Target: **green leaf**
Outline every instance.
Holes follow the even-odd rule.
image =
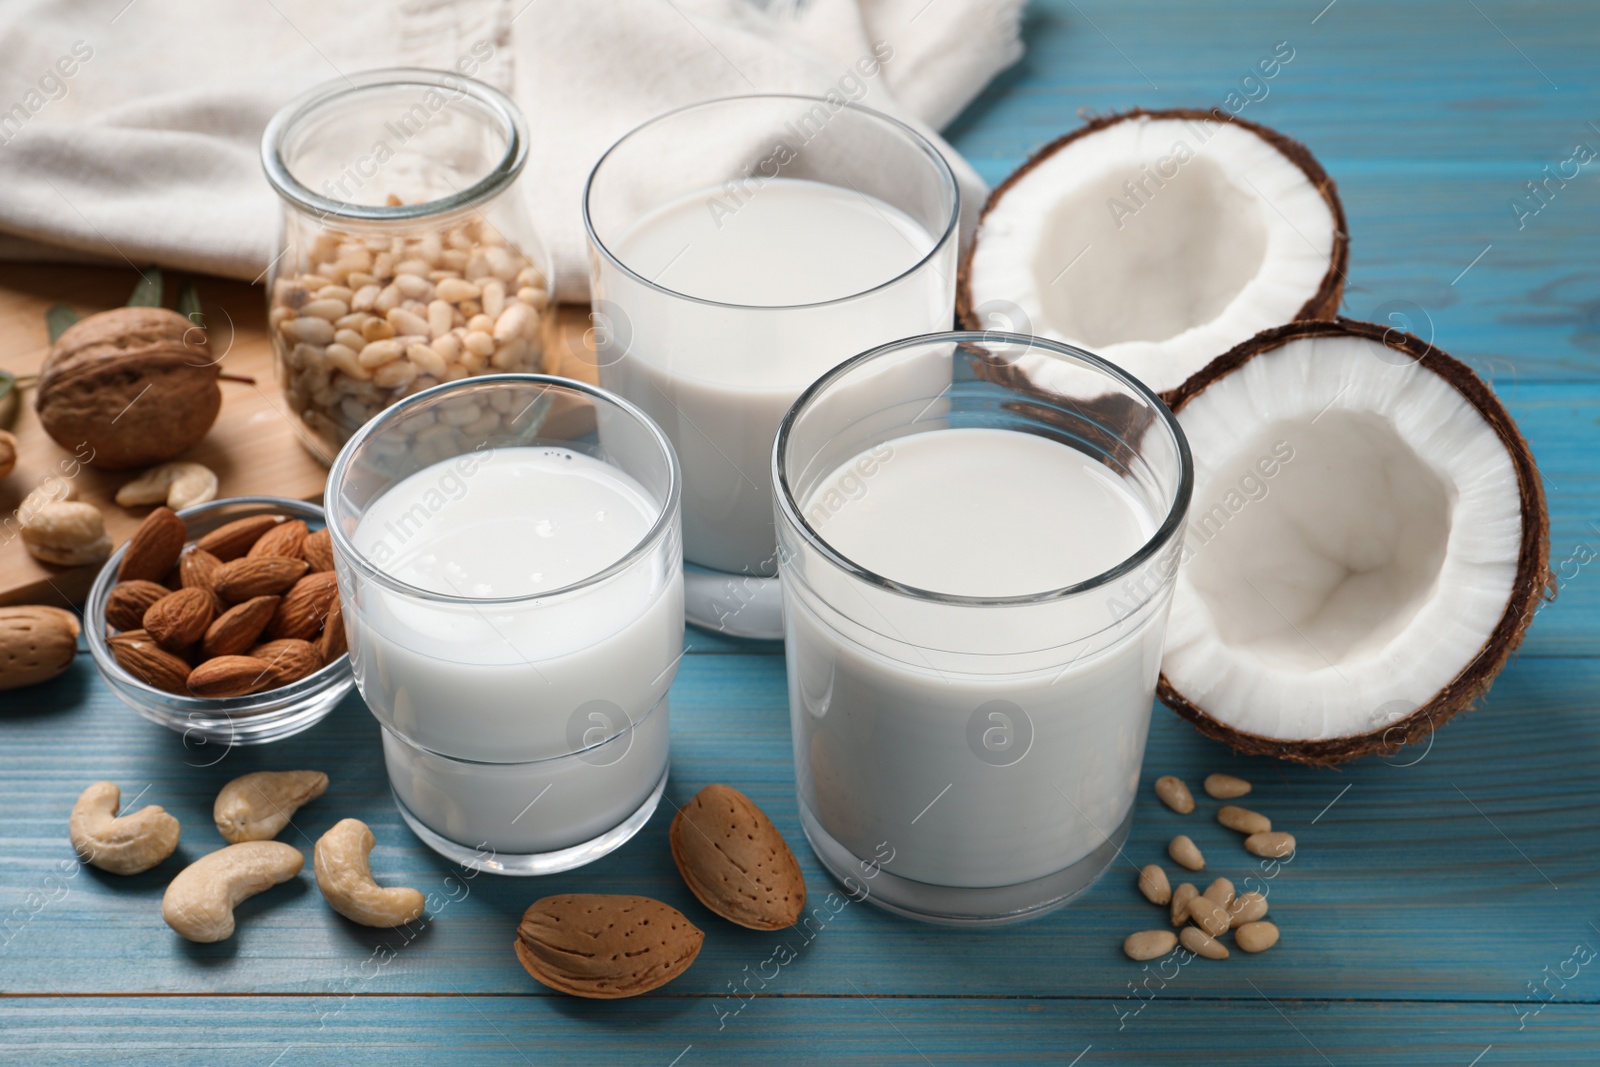
[[[126,307],[162,307],[163,290],[162,274],[159,268],[152,265],[144,269],[129,298]]]
[[[185,281],[182,285],[177,302],[176,311],[194,324],[203,329],[205,324],[201,309],[201,303],[197,290],[192,281]]]
[[[50,344],[54,344],[65,331],[74,324],[79,321],[80,317],[76,311],[70,307],[63,305],[55,305],[46,310],[45,315]]]
[[[19,408],[17,383],[15,375],[0,369],[0,429],[9,429],[14,423]]]

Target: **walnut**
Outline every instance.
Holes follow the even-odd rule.
[[[92,315],[64,331],[44,363],[37,387],[36,407],[42,424],[55,442],[72,451],[93,450],[85,461],[95,467],[114,470],[139,467],[172,459],[198,442],[215,421],[221,402],[217,368],[204,333],[178,313],[162,308],[124,307]]]

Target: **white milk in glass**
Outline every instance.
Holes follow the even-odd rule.
[[[1049,633],[1048,616],[985,608],[983,618],[883,613],[842,641],[810,595],[790,596],[791,701],[799,797],[818,825],[859,858],[894,852],[886,869],[903,878],[950,887],[996,887],[1024,882],[1060,871],[1099,848],[1127,816],[1137,787],[1160,656],[1165,609],[1127,624],[1127,632],[1072,645],[1088,633]],[[1058,590],[1092,578],[1124,562],[1148,542],[1156,526],[1144,505],[1115,474],[1089,456],[1038,435],[990,428],[945,428],[893,439],[843,465],[811,491],[801,510],[817,534],[843,557],[883,578],[932,593],[970,597],[1015,597]],[[1082,647],[1093,651],[1029,670],[1000,655],[993,675],[974,669],[975,657],[950,654],[971,648],[976,623],[988,648],[1030,650]],[[814,567],[807,577],[825,600],[842,577]],[[986,740],[997,729],[1016,747],[996,758]]]
[[[429,827],[457,841],[513,854],[550,851],[583,842],[617,825],[644,802],[665,770],[667,745],[666,689],[682,645],[682,574],[664,576],[631,567],[590,586],[542,597],[605,571],[642,542],[660,513],[660,504],[628,473],[586,454],[558,447],[509,447],[466,454],[421,470],[388,490],[368,507],[352,537],[356,549],[380,570],[417,590],[473,602],[396,593],[370,581],[361,586],[355,610],[347,610],[352,662],[364,696],[383,726],[391,779],[402,802]],[[583,758],[570,754],[610,738],[615,741]]]
[[[772,575],[776,570],[769,460],[774,436],[784,412],[807,385],[843,360],[890,340],[947,327],[951,317],[956,248],[953,240],[940,250],[945,262],[904,284],[869,293],[916,267],[934,247],[934,238],[918,222],[881,200],[841,186],[787,178],[767,181],[731,210],[724,189],[715,186],[667,204],[646,216],[615,242],[614,253],[636,274],[671,292],[616,278],[605,298],[618,310],[600,344],[601,384],[640,405],[672,439],[683,471],[684,556],[688,561],[722,571]]]

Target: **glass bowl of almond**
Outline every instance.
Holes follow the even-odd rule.
[[[184,735],[185,745],[227,747],[271,742],[301,732],[324,718],[353,687],[340,598],[321,506],[277,497],[239,497],[213,501],[178,512],[158,506],[106,563],[92,586],[84,613],[87,641],[98,671],[114,694],[140,715]]]

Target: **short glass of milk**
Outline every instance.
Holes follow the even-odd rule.
[[[679,468],[664,433],[640,409],[598,388],[553,376],[512,374],[461,379],[408,397],[356,431],[330,469],[326,505],[355,682],[379,724],[390,781],[400,812],[425,844],[458,863],[508,874],[543,874],[582,865],[620,846],[650,818],[665,787],[668,761],[668,691],[684,647]]]
[[[713,100],[660,115],[621,138],[596,164],[585,191],[584,216],[590,240],[594,331],[601,384],[645,409],[671,438],[683,468],[688,621],[740,637],[782,637],[769,456],[779,420],[803,388],[848,357],[891,340],[949,327],[953,314],[959,196],[951,169],[934,145],[907,125],[841,98],[764,95]]]
[[[944,333],[896,341],[854,358],[811,385],[784,417],[773,454],[794,755],[801,822],[817,856],[834,875],[891,912],[945,924],[993,924],[1025,919],[1066,903],[1109,865],[1129,832],[1192,482],[1190,454],[1179,426],[1158,398],[1126,373],[1086,352],[1037,338],[991,333]]]

